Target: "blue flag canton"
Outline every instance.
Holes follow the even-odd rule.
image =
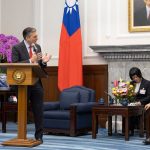
[[[78,29],[80,28],[80,22],[79,13],[79,9],[77,4],[74,5],[76,5],[76,9],[72,8],[74,7],[68,7],[70,6],[65,7],[64,10],[63,23],[66,28],[67,32],[68,32],[69,36],[73,35],[77,30]]]

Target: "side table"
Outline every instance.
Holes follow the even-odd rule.
[[[108,135],[112,135],[112,115],[120,115],[125,118],[125,140],[128,141],[129,139],[129,118],[133,116],[139,116],[140,118],[140,137],[143,137],[144,135],[144,110],[143,106],[126,106],[110,105],[97,105],[92,108],[92,138],[94,139],[96,138],[96,134],[98,130],[98,116],[100,116],[104,114],[108,116]]]

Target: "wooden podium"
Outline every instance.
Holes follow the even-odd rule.
[[[41,142],[33,139],[29,139],[26,137],[26,133],[27,129],[26,130],[27,118],[27,86],[30,85],[34,85],[39,78],[46,77],[46,75],[45,73],[38,64],[22,63],[2,63],[1,62],[0,67],[7,68],[7,81],[9,85],[18,85],[18,134],[16,138],[3,142],[2,145],[9,146],[17,146],[32,147],[41,144]]]

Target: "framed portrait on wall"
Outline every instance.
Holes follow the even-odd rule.
[[[128,17],[129,25],[128,23],[129,32],[139,32],[150,31],[150,0],[128,0]]]

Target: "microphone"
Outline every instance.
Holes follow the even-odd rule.
[[[137,82],[133,80],[129,82],[131,83],[129,84],[133,84],[132,85],[136,83]]]
[[[105,90],[104,93],[108,95],[110,97],[112,96],[107,92]]]
[[[33,48],[33,50],[36,54],[38,51],[38,49],[34,43],[32,44]]]
[[[109,99],[109,104],[113,104],[115,100],[113,97],[112,99],[112,97],[108,92],[104,91],[104,93],[108,95]]]
[[[34,43],[31,45],[33,46],[33,50],[36,54],[37,55],[39,64],[42,64],[42,53],[37,51],[39,50],[38,49]]]

